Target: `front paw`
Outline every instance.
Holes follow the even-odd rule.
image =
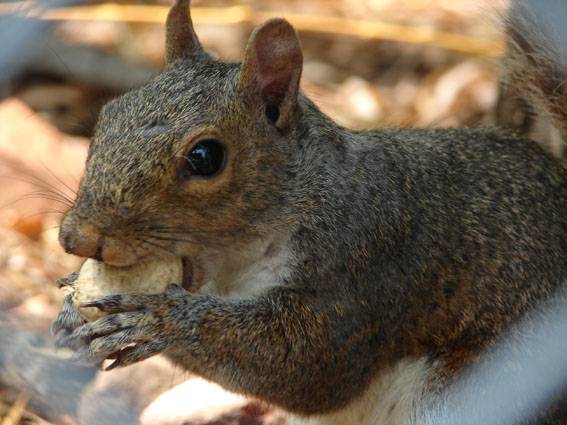
[[[64,277],[60,278],[56,280],[56,284],[57,288],[62,289],[60,288],[68,287],[75,288],[75,286],[79,277],[80,273],[76,271],[71,273]]]
[[[79,276],[79,272],[73,272],[66,276],[57,280],[56,284],[58,288],[70,288],[72,291],[65,296],[62,308],[55,320],[52,323],[50,328],[52,335],[56,337],[56,346],[61,347],[66,346],[64,342],[65,338],[71,334],[75,329],[83,325],[85,321],[80,314],[78,309],[73,301],[73,292]],[[68,348],[74,349],[78,347],[67,346]]]
[[[56,347],[67,347],[73,349],[79,348],[77,346],[67,345],[66,338],[74,332],[78,328],[85,324],[85,321],[80,314],[78,309],[73,301],[73,294],[69,294],[65,296],[62,308],[58,315],[51,325],[51,334],[56,337]]]
[[[141,361],[170,348],[184,333],[181,324],[187,311],[191,297],[188,292],[176,285],[170,285],[164,293],[153,295],[132,294],[110,295],[95,301],[85,303],[80,307],[96,307],[109,315],[76,328],[72,333],[63,337],[61,344],[77,348],[72,360],[84,365],[100,364],[109,357],[115,360],[107,370]]]

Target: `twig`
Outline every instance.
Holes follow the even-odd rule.
[[[33,50],[41,36],[48,31],[51,25],[48,21],[31,20],[22,26],[22,19],[14,19],[14,14],[26,15],[37,14],[51,7],[60,7],[63,5],[67,5],[72,1],[81,1],[79,0],[42,0],[41,4],[31,3],[27,2],[15,3],[12,6],[12,14],[3,18],[0,27],[0,39],[5,40],[10,40],[10,42],[0,44],[0,97],[2,94],[3,85],[23,64]]]
[[[18,425],[23,416],[26,407],[29,400],[29,396],[26,392],[21,392],[9,410],[7,415],[4,418],[1,423],[1,425]]]
[[[71,44],[52,34],[47,34],[43,37],[41,46],[46,48],[37,49],[30,56],[24,67],[28,71],[42,74],[53,75],[66,79],[77,81],[95,86],[111,92],[123,92],[137,88],[146,83],[158,73],[160,69],[138,63],[130,63],[119,57],[89,46]]]
[[[277,13],[290,21],[298,31],[337,34],[372,40],[386,40],[417,44],[424,44],[468,54],[494,57],[502,55],[504,48],[503,40],[493,39],[485,39],[452,32],[439,31],[432,27],[403,25],[371,20],[362,20],[328,16],[285,13]],[[111,3],[106,4],[81,6],[53,9],[43,13],[40,17],[47,20],[76,20],[151,23],[164,23],[168,10],[167,6],[151,5],[122,5]],[[274,16],[274,14],[255,10],[249,6],[242,5],[223,8],[214,8],[195,7],[190,10],[195,24],[218,24],[225,25],[246,23],[255,25]],[[20,3],[0,5],[0,14],[15,13],[22,7]]]

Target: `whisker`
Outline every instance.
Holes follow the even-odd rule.
[[[198,235],[207,235],[211,233],[209,231],[205,231],[189,229],[160,227],[153,227],[155,228],[148,227],[147,230],[152,231],[157,233],[168,234],[175,234]]]
[[[193,240],[179,238],[169,237],[159,236],[148,234],[145,235],[150,239],[161,241],[169,241],[178,242],[191,243],[196,244],[197,242]]]
[[[74,201],[70,198],[62,191],[46,182],[44,182],[38,179],[34,180],[29,180],[19,177],[12,176],[6,175],[0,175],[0,178],[23,182],[39,188],[44,190],[48,193],[56,194],[69,203],[69,205],[72,205]]]
[[[42,185],[46,185],[50,188],[64,194],[64,192],[60,189],[49,182],[41,179],[36,176],[35,172],[31,170],[23,164],[16,162],[11,161],[10,163],[6,165],[7,168],[20,175],[23,175],[35,180],[34,183],[27,181],[31,184]]]
[[[47,199],[59,202],[63,204],[69,206],[73,206],[67,200],[63,198],[59,195],[55,193],[36,191],[38,192],[34,192],[23,195],[20,199],[24,200],[25,199]]]
[[[42,228],[42,233],[45,232],[55,229],[56,229],[60,228],[60,225],[53,225],[55,226],[50,226],[43,229]]]
[[[66,189],[67,188],[75,197],[77,194],[76,190],[72,188],[67,184],[50,169],[36,154],[36,158],[52,177],[56,179],[56,181],[63,185]]]
[[[228,245],[220,241],[216,238],[213,243],[210,243],[210,231],[197,231],[184,229],[168,228],[155,228],[150,230],[152,231],[145,230],[146,234],[154,236],[164,237],[175,237],[176,235],[183,236],[195,237],[196,240],[194,242],[184,239],[180,241],[184,240],[188,242],[205,246],[213,246],[224,247]]]
[[[26,219],[37,216],[44,215],[52,215],[56,214],[60,215],[64,215],[65,213],[61,211],[57,210],[47,209],[49,210],[43,210],[28,214],[21,217],[22,219]]]
[[[32,196],[24,195],[24,196],[14,200],[8,202],[2,205],[0,205],[0,210],[6,209],[16,204],[21,201],[28,199],[49,199],[60,203],[66,206],[71,206],[64,202],[55,198],[51,198],[48,196]]]
[[[136,238],[135,240],[143,244],[146,244],[162,250],[167,253],[171,255],[176,256],[176,253],[170,249],[156,243],[150,241],[146,239],[142,239]]]

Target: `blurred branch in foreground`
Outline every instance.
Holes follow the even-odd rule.
[[[26,66],[26,71],[55,75],[62,79],[81,81],[85,84],[101,87],[107,90],[119,93],[137,88],[146,83],[160,71],[142,63],[129,63],[118,56],[106,53],[98,49],[82,45],[75,45],[65,41],[58,37],[50,34],[45,36],[42,45],[48,48],[37,49]]]
[[[442,406],[438,406],[431,412],[431,424],[440,425],[458,424],[463,425],[518,425],[525,424],[537,419],[549,409],[566,409],[561,403],[567,389],[567,307],[564,293],[559,295],[548,304],[547,310],[536,312],[531,318],[508,330],[506,337],[485,355],[485,361],[481,361],[464,376],[443,402]]]
[[[501,40],[479,38],[463,34],[441,31],[431,27],[402,25],[370,20],[362,20],[328,16],[308,15],[288,13],[277,13],[290,21],[298,31],[328,33],[367,39],[385,40],[417,44],[426,44],[467,54],[497,57],[503,53],[504,46]],[[107,3],[107,4],[61,8],[51,10],[40,17],[46,20],[75,20],[164,23],[169,8],[165,6],[141,5],[122,5]],[[242,5],[223,8],[192,7],[191,12],[193,20],[196,24],[236,24],[243,23],[256,25],[272,17],[273,13],[258,11],[251,7]],[[13,13],[19,8],[17,4],[0,5],[0,14]]]
[[[45,32],[48,31],[51,25],[48,21],[36,20],[22,20],[21,16],[37,16],[41,17],[51,8],[69,5],[77,3],[77,1],[63,0],[45,0],[41,2],[41,7],[33,6],[29,6],[25,3],[17,3],[11,4],[10,14],[18,14],[18,16],[10,15],[1,17],[0,34],[0,39],[11,41],[0,45],[0,87],[4,84],[7,79],[22,66],[33,52]],[[2,5],[3,10],[6,5]]]

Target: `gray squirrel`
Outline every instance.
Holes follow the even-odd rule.
[[[483,354],[515,323],[535,313],[567,286],[567,168],[532,141],[510,132],[493,129],[385,129],[355,132],[337,125],[301,92],[302,51],[295,30],[283,19],[271,19],[252,33],[241,64],[215,60],[201,47],[188,14],[189,0],[177,0],[168,15],[166,49],[167,69],[152,82],[107,104],[101,113],[77,199],[62,221],[59,241],[67,252],[122,267],[150,257],[177,256],[187,265],[184,279],[158,295],[115,294],[88,304],[111,314],[85,325],[68,298],[52,327],[61,344],[75,349],[75,361],[95,365],[110,357],[115,360],[109,368],[126,366],[161,353],[185,369],[232,390],[273,404],[291,413],[291,424],[420,425],[427,423],[427,407],[439,403],[467,368],[483,360]],[[567,57],[564,40],[555,38],[554,28],[567,20],[566,2],[519,0],[512,9],[509,57],[529,71],[530,97],[544,106],[558,128],[567,128]],[[537,424],[567,424],[567,404],[564,400],[537,415]],[[541,26],[542,2],[555,18]]]

